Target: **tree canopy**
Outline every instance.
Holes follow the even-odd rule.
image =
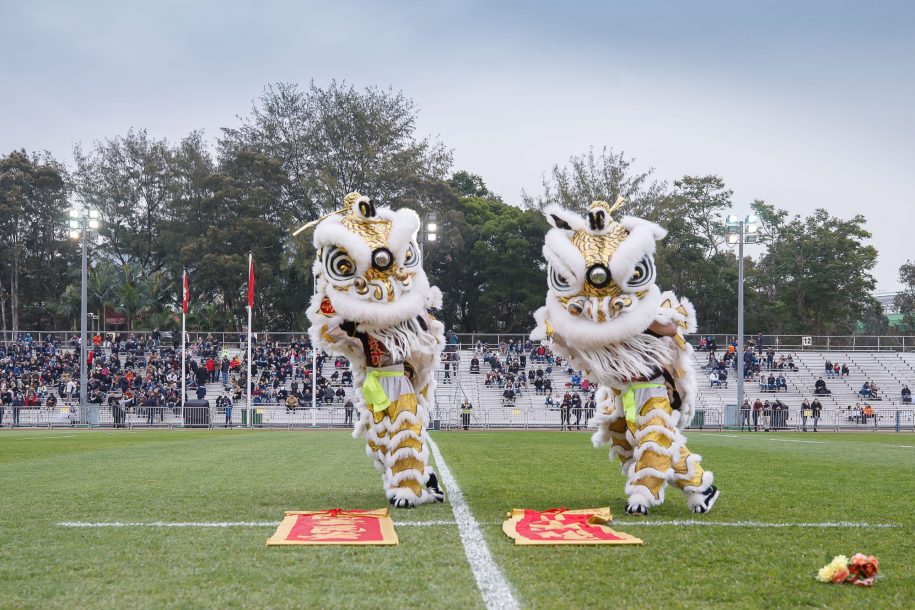
[[[627,199],[621,212],[655,220],[669,231],[656,252],[659,284],[693,300],[702,332],[736,331],[737,263],[735,251],[724,242],[724,217],[736,203],[723,177],[713,174],[683,176],[669,184],[655,179],[652,168],[641,169],[625,153],[606,146],[577,155],[545,172],[540,193],[523,193],[518,206],[491,191],[481,176],[463,170],[451,172],[451,153],[440,141],[416,134],[417,109],[403,93],[333,81],[327,87],[269,84],[237,126],[223,128],[213,148],[197,130],[176,142],[154,138],[141,128],[76,147],[71,169],[49,155],[14,151],[0,160],[0,314],[3,330],[75,327],[79,309],[79,260],[76,245],[67,238],[67,210],[71,203],[93,207],[102,213],[102,228],[90,242],[89,307],[93,312],[119,312],[128,328],[176,328],[182,269],[190,271],[191,326],[203,330],[238,331],[245,323],[247,256],[254,254],[257,282],[255,327],[298,331],[308,326],[303,311],[311,294],[313,249],[308,236],[291,237],[291,229],[338,208],[345,194],[356,189],[387,205],[437,213],[440,240],[424,244],[423,257],[430,277],[444,292],[443,321],[455,331],[527,332],[532,326],[532,312],[543,303],[547,283],[541,249],[547,225],[539,210],[552,202],[581,213],[592,200]],[[745,259],[747,332],[823,334],[852,333],[859,322],[870,332],[885,332],[885,317],[872,297],[876,251],[870,244],[864,216],[838,219],[822,208],[803,218],[762,200],[750,204],[759,219],[763,253]],[[915,264],[908,262],[899,270],[905,289],[896,300],[910,333],[915,327]]]

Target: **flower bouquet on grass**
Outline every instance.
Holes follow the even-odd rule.
[[[879,561],[875,556],[867,556],[861,553],[857,553],[850,559],[844,555],[837,556],[828,564],[818,571],[817,580],[821,582],[838,584],[847,583],[868,587],[873,585],[877,577]]]

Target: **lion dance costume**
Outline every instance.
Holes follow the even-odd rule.
[[[600,386],[596,394],[597,414],[589,424],[598,429],[591,439],[595,446],[611,445],[610,458],[619,457],[626,480],[627,514],[642,515],[663,502],[665,488],[669,482],[684,491],[689,509],[700,514],[710,511],[718,496],[711,471],[703,470],[700,455],[689,452],[682,430],[692,420],[697,389],[691,346],[683,339],[682,333],[695,331],[695,312],[690,302],[663,291],[655,283],[654,245],[667,234],[660,226],[640,218],[624,217],[617,223],[610,215],[623,203],[620,198],[613,207],[602,201],[592,202],[585,219],[553,205],[543,211],[553,228],[547,233],[543,250],[548,266],[547,304],[534,314],[538,324],[531,337],[536,340],[551,338],[554,351],[588,373]]]
[[[330,353],[341,354],[351,361],[360,417],[352,436],[367,439],[366,452],[381,473],[387,499],[396,508],[411,508],[417,505],[445,500],[436,476],[428,464],[429,451],[426,431],[435,388],[434,374],[444,345],[443,326],[428,313],[429,308],[441,306],[441,291],[429,285],[416,241],[420,218],[410,209],[377,208],[369,198],[353,192],[345,197],[343,209],[306,226],[317,225],[314,236],[317,257],[314,267],[317,287],[307,313],[311,324],[309,332],[313,345]]]

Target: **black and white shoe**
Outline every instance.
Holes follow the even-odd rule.
[[[444,493],[440,486],[436,475],[434,472],[430,472],[426,482],[426,488],[433,496],[436,502],[444,502]]]
[[[698,504],[694,505],[692,509],[694,513],[702,514],[707,513],[712,509],[720,494],[719,490],[713,485],[702,493],[703,498]]]
[[[626,513],[630,515],[637,516],[647,516],[648,512],[647,507],[637,504],[627,504],[626,509]]]
[[[392,497],[389,501],[390,504],[396,508],[403,509],[411,509],[415,507],[415,503],[411,500],[405,498],[397,499],[396,497]]]

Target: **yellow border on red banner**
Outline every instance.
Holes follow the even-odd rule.
[[[303,545],[316,546],[364,545],[377,546],[392,546],[399,545],[399,540],[395,530],[393,522],[387,508],[360,512],[353,512],[349,514],[361,517],[370,517],[379,519],[382,540],[374,541],[320,541],[298,540],[286,540],[300,515],[326,514],[331,511],[326,510],[308,511],[286,511],[285,516],[275,532],[266,542],[267,546],[299,546]]]
[[[504,533],[515,541],[515,545],[524,546],[549,545],[639,545],[643,544],[643,540],[628,534],[614,530],[607,525],[613,520],[609,507],[590,509],[564,510],[563,513],[572,514],[590,514],[594,515],[588,520],[590,525],[598,526],[621,540],[531,540],[523,537],[516,531],[516,525],[523,519],[526,509],[512,509],[502,527]]]

